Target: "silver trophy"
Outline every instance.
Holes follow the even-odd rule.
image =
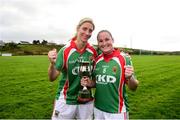
[[[80,78],[87,77],[91,78],[92,72],[93,70],[92,61],[83,61],[81,58],[79,61],[79,74]],[[91,90],[89,90],[86,86],[82,86],[82,87],[78,94],[78,102],[81,103],[85,103],[90,101],[93,100],[92,93],[91,95]]]

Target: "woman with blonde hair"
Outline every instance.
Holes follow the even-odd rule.
[[[48,56],[50,63],[48,70],[48,73],[50,81],[54,81],[60,74],[61,73],[58,90],[56,96],[52,118],[53,119],[92,119],[93,111],[93,101],[90,101],[86,103],[82,104],[81,104],[77,101],[78,95],[78,93],[81,87],[80,82],[81,79],[78,74],[79,74],[77,60],[80,58],[85,61],[88,60],[93,57],[96,58],[97,54],[96,50],[88,43],[88,40],[91,36],[95,28],[95,26],[92,19],[90,18],[85,18],[81,20],[80,21],[78,25],[77,24],[76,34],[69,42],[69,43],[59,50],[58,54],[56,50],[56,49],[49,51]]]

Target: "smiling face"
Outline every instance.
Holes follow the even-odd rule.
[[[82,25],[77,28],[77,39],[83,42],[83,43],[87,43],[88,40],[91,36],[94,29],[94,26],[89,22],[84,22]]]
[[[108,54],[112,52],[113,50],[113,43],[114,41],[111,34],[107,31],[103,31],[99,32],[99,33],[97,37],[98,41],[97,39],[98,43],[98,46],[101,51],[105,54]]]

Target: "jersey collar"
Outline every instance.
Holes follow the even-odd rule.
[[[109,62],[113,57],[118,57],[116,56],[120,55],[120,50],[118,49],[114,49],[112,53],[108,54],[103,54],[103,55],[105,62]]]
[[[76,45],[75,41],[77,37],[76,36],[72,38],[71,42],[71,46],[76,49],[77,52],[81,54],[83,54],[85,52],[86,48],[88,48],[90,46],[89,43],[87,43],[83,50],[78,49]]]

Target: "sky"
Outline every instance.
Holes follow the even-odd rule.
[[[87,17],[92,18],[95,24],[95,29],[89,42],[93,44],[97,44],[96,37],[98,32],[103,29],[109,30],[114,38],[114,46],[119,47],[126,47],[130,48],[150,50],[167,51],[180,51],[180,0],[0,0],[0,40],[3,40],[5,42],[9,42],[13,41],[17,43],[21,41],[28,41],[32,43],[33,40],[46,40],[49,42],[54,42],[58,44],[65,44],[75,35],[76,31],[76,27],[80,19]]]

